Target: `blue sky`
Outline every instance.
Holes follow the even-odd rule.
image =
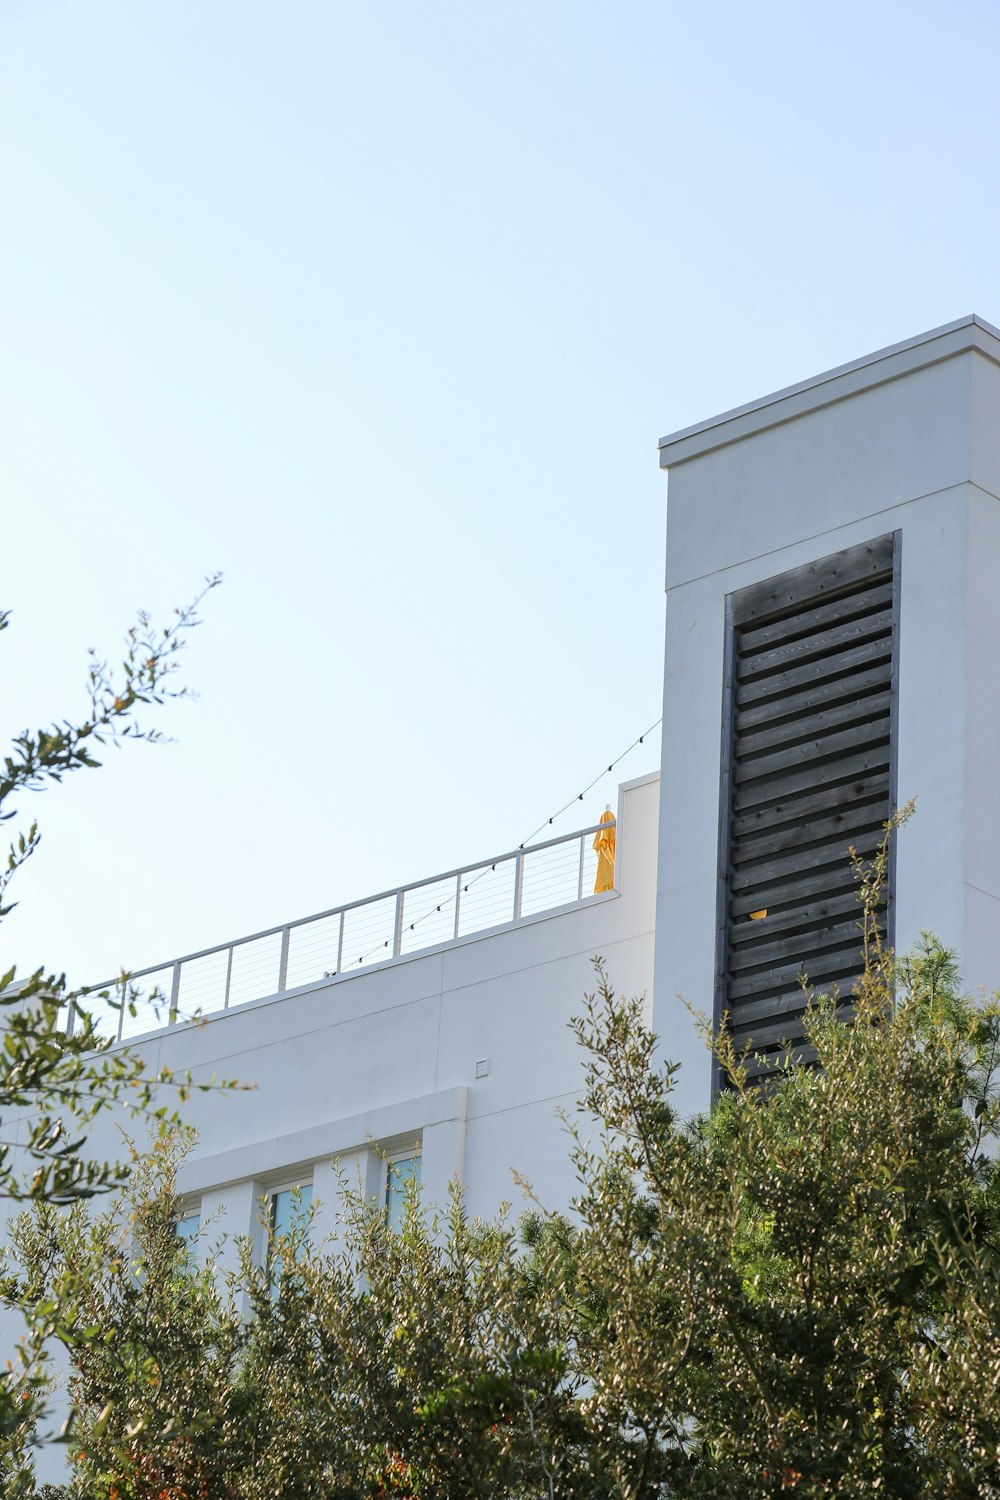
[[[87,645],[110,651],[139,606],[164,616],[216,568],[226,572],[184,665],[201,698],[162,717],[177,744],[108,756],[109,766],[24,804],[42,822],[44,845],[20,882],[21,907],[4,927],[8,963],[57,965],[81,981],[190,950],[514,846],[660,714],[665,487],[655,457],[660,434],[971,311],[998,321],[999,102],[982,69],[1000,50],[1000,10],[988,3],[755,4],[384,4],[0,0],[0,483],[3,493],[2,602],[15,616],[0,646],[0,702],[6,731],[83,711]],[[654,768],[656,743],[630,757],[624,776]],[[584,809],[595,820],[606,798],[598,787]]]

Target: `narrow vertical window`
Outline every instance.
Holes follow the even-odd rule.
[[[726,1013],[735,1044],[763,1055],[750,1063],[751,1077],[780,1065],[789,1052],[806,1059],[801,1021],[808,1000],[803,984],[848,996],[862,969],[859,894],[847,852],[851,845],[864,857],[874,852],[895,804],[894,741],[899,572],[898,533],[850,549],[730,595],[724,713],[716,1022]],[[891,917],[891,881],[880,917],[887,930]]]
[[[402,1227],[409,1184],[413,1181],[418,1187],[421,1179],[421,1156],[418,1150],[389,1158],[386,1165],[385,1207],[388,1227],[396,1232]]]
[[[289,1236],[294,1230],[302,1228],[308,1224],[312,1198],[312,1183],[303,1183],[295,1186],[274,1191],[270,1199],[270,1221],[272,1246],[277,1239]],[[270,1264],[270,1275],[272,1291],[276,1293],[279,1287],[282,1271],[282,1256],[272,1249]]]
[[[188,1209],[174,1223],[174,1231],[185,1265],[193,1267],[198,1260],[198,1240],[200,1229],[200,1211],[196,1209]]]

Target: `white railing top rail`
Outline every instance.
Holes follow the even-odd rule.
[[[614,819],[511,851],[182,956],[88,988],[86,996],[102,1034],[113,1033],[118,1040],[227,1010],[252,1000],[274,997],[491,929],[514,924],[556,907],[579,903],[607,885],[609,835],[615,835]],[[143,995],[139,981],[152,981]]]

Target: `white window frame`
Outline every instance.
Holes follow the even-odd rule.
[[[422,1180],[423,1152],[422,1132],[418,1132],[415,1137],[404,1145],[397,1142],[391,1149],[383,1147],[379,1180],[379,1206],[389,1222],[390,1205],[389,1197],[392,1167],[397,1163],[417,1159],[421,1165],[421,1182]]]
[[[306,1210],[307,1214],[311,1212],[313,1202],[314,1184],[312,1171],[307,1175],[299,1175],[264,1185],[262,1196],[266,1197],[267,1205],[267,1213],[261,1238],[261,1263],[272,1278],[272,1286],[276,1291],[276,1284],[273,1279],[274,1271],[271,1261],[270,1250],[271,1237],[275,1229],[276,1200],[279,1194],[308,1188],[310,1195]]]
[[[202,1224],[202,1200],[198,1198],[180,1202],[175,1213],[173,1223],[174,1237],[185,1246],[187,1264],[190,1265],[198,1260],[198,1254]],[[192,1219],[196,1219],[196,1227],[193,1235],[180,1234],[181,1225]]]
[[[176,1231],[187,1219],[197,1218],[199,1223],[199,1229],[201,1224],[201,1199],[194,1199],[186,1201],[182,1200],[178,1203],[174,1216],[174,1225]]]

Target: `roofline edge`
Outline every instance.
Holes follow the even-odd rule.
[[[1000,363],[1000,330],[974,313],[911,338],[886,347],[665,436],[659,440],[660,467],[666,469],[780,423],[835,402],[866,389],[974,349]],[[966,339],[954,337],[966,333]]]

